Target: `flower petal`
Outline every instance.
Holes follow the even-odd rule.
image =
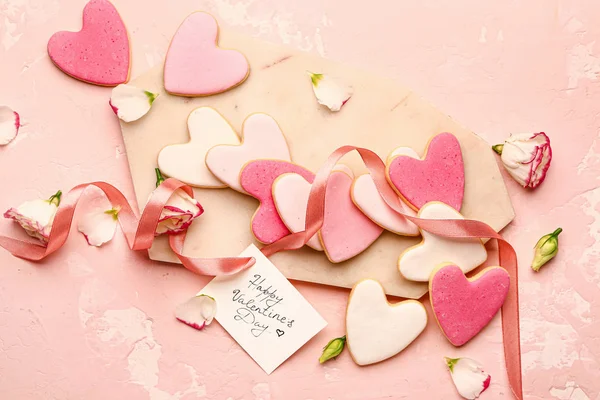
[[[489,374],[485,373],[481,364],[474,360],[467,358],[458,358],[454,359],[450,358],[445,358],[448,367],[451,373],[452,378],[458,392],[463,398],[472,400],[478,398],[480,394],[486,390],[490,386],[491,377]]]
[[[139,119],[148,113],[154,101],[158,95],[131,85],[121,84],[112,90],[112,94],[109,103],[116,115],[125,122],[131,122]]]
[[[212,297],[202,294],[193,297],[185,302],[176,307],[175,315],[178,320],[196,329],[201,330],[206,326],[210,325],[216,314],[217,307],[216,302]]]
[[[5,145],[11,142],[17,136],[20,126],[20,117],[18,113],[14,111],[10,108],[6,106],[0,106],[0,145]]]
[[[318,103],[327,107],[332,111],[339,111],[344,104],[350,99],[353,93],[353,88],[339,81],[324,74],[317,74],[308,72],[313,85],[313,90],[317,99]]]
[[[200,216],[204,211],[199,202],[188,195],[182,190],[178,188],[173,194],[163,209],[159,221],[156,231],[157,236],[164,233],[174,234],[182,232],[187,229],[194,219]]]
[[[118,213],[118,209],[105,210],[104,208],[95,208],[82,216],[78,222],[78,229],[84,236],[89,245],[99,247],[105,243],[109,242],[113,238],[118,220],[117,217]]]

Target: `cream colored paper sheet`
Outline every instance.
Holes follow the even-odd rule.
[[[221,31],[220,46],[241,50],[249,60],[251,71],[248,80],[237,88],[219,95],[197,98],[182,98],[165,93],[162,82],[162,66],[152,69],[130,83],[137,86],[160,94],[149,114],[137,122],[121,125],[137,199],[141,210],[154,187],[158,153],[165,145],[187,142],[189,138],[186,123],[188,113],[200,106],[210,106],[217,109],[239,133],[244,118],[253,112],[267,112],[278,121],[289,143],[293,161],[316,172],[331,152],[342,145],[355,145],[369,148],[385,159],[390,151],[399,146],[411,146],[421,155],[430,136],[446,131],[453,133],[460,141],[465,163],[466,187],[462,213],[467,218],[484,221],[499,231],[514,218],[514,212],[493,154],[487,143],[406,88],[394,82],[338,63],[227,31]],[[270,258],[287,278],[349,288],[362,278],[373,278],[380,281],[388,294],[417,299],[427,292],[427,285],[404,280],[397,270],[397,257],[404,249],[419,242],[421,238],[406,238],[385,232],[372,246],[359,256],[341,264],[331,264],[323,254],[308,248],[276,254]],[[250,220],[259,202],[229,189],[196,189],[195,193],[206,211],[192,226],[187,237],[184,252],[191,256],[213,257],[238,255],[254,240],[250,230]],[[336,114],[317,104],[306,70],[326,73],[343,79],[354,87],[354,97]],[[169,248],[166,237],[157,238],[149,254],[153,260],[178,262]],[[367,172],[358,156],[353,153],[342,160],[357,174]]]

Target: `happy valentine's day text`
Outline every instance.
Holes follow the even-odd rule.
[[[259,274],[255,274],[249,281],[248,288],[249,292],[238,289],[233,290],[233,294],[232,301],[242,305],[237,310],[234,320],[250,325],[250,331],[253,336],[258,337],[268,330],[272,319],[277,321],[287,328],[292,328],[294,320],[275,311],[275,307],[283,304],[283,296],[277,296],[277,289],[272,287],[272,285],[267,286],[266,278],[264,278]],[[278,336],[282,336],[285,332],[278,328],[276,331]]]

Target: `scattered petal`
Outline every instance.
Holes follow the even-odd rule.
[[[135,121],[147,114],[158,94],[143,90],[131,85],[124,84],[120,84],[112,90],[112,94],[109,103],[114,112],[119,118],[125,122],[130,122]]]
[[[445,357],[446,363],[451,373],[452,378],[458,392],[463,398],[471,400],[479,398],[479,395],[489,387],[491,379],[490,375],[484,372],[483,367],[477,361],[467,358],[449,358]]]
[[[175,315],[178,320],[196,329],[201,330],[211,323],[215,316],[217,307],[216,302],[212,297],[202,294],[193,297],[185,302],[176,307]]]
[[[350,99],[353,93],[353,88],[324,74],[316,74],[308,71],[313,86],[313,90],[317,99],[318,103],[327,107],[334,112],[339,111],[344,104]]]
[[[321,364],[329,360],[337,357],[344,350],[346,341],[346,335],[338,338],[332,339],[323,349],[322,355],[320,356],[319,361]]]
[[[528,133],[512,135],[502,144],[492,146],[492,149],[501,156],[501,160],[505,168],[514,179],[521,185],[526,188],[535,188],[543,182],[549,169],[552,157],[552,151],[549,138],[545,133],[541,132],[532,134]]]
[[[54,219],[62,194],[60,190],[47,200],[39,199],[26,202],[15,208],[11,208],[4,213],[4,218],[12,219],[20,224],[27,234],[39,240],[44,244],[47,244]]]
[[[81,217],[78,222],[78,229],[84,236],[89,245],[99,247],[108,242],[114,237],[114,235],[118,221],[119,208],[114,208],[107,210],[101,208],[97,208],[90,211]]]
[[[532,269],[537,272],[541,267],[553,258],[558,252],[558,235],[562,232],[562,228],[558,228],[552,233],[545,235],[539,239],[534,248],[535,252],[534,258],[532,262]]]
[[[14,111],[10,108],[6,106],[0,106],[0,145],[6,145],[12,141],[17,136],[20,126],[20,117],[18,113]]]

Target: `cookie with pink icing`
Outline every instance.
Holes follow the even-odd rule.
[[[510,282],[509,274],[502,267],[490,267],[486,268],[472,278],[467,278],[459,267],[453,264],[442,264],[433,271],[429,284],[430,300],[434,314],[443,333],[454,346],[462,346],[479,333],[493,318],[501,308],[508,293]]]
[[[226,91],[243,83],[249,74],[249,63],[243,54],[235,50],[222,49],[217,46],[218,36],[218,25],[214,17],[204,12],[195,12],[187,17],[174,35],[166,57],[164,71],[164,87],[167,92],[177,95],[191,97],[212,95]]]
[[[385,229],[398,235],[411,236],[416,236],[420,235],[420,231],[416,225],[397,213],[387,205],[379,193],[371,174],[365,174],[356,178],[352,186],[351,194],[354,204],[369,218],[375,223]],[[409,207],[401,200],[400,203],[404,213],[412,216],[416,216],[416,212]]]
[[[353,178],[344,172],[340,171],[333,171],[329,178],[325,198],[325,211],[323,224],[319,233],[322,245],[329,260],[334,263],[342,262],[354,257],[368,248],[382,233],[383,229],[368,218],[361,211],[353,202],[350,195]]]
[[[212,148],[206,153],[206,164],[210,171],[221,181],[234,190],[245,193],[240,183],[240,173],[244,165],[253,160],[266,159],[281,160],[290,162],[291,158],[289,149],[284,135],[276,121],[269,115],[262,113],[256,113],[247,117],[242,126],[242,143],[238,145],[219,145]]]
[[[278,214],[273,198],[272,191],[272,187],[275,180],[280,176],[287,173],[294,173],[298,174],[312,184],[315,176],[312,172],[300,166],[289,162],[278,160],[256,160],[250,162],[244,166],[240,175],[240,183],[244,191],[253,197],[260,201],[260,205],[252,218],[251,225],[252,232],[256,239],[262,243],[269,244],[274,242],[290,233],[290,232]]]
[[[450,133],[443,133],[433,137],[429,142],[423,159],[416,159],[409,155],[399,155],[391,159],[388,164],[386,170],[387,177],[391,185],[397,192],[413,209],[418,211],[425,204],[432,201],[439,201],[449,205],[458,211],[462,208],[465,180],[463,159],[460,144],[455,136]]]
[[[49,40],[47,47],[48,54],[53,63],[64,72],[74,78],[92,84],[104,86],[116,86],[129,81],[130,63],[130,46],[127,30],[116,8],[107,0],[90,0],[83,10],[83,25],[81,31],[77,32],[60,31],[54,34]]]

